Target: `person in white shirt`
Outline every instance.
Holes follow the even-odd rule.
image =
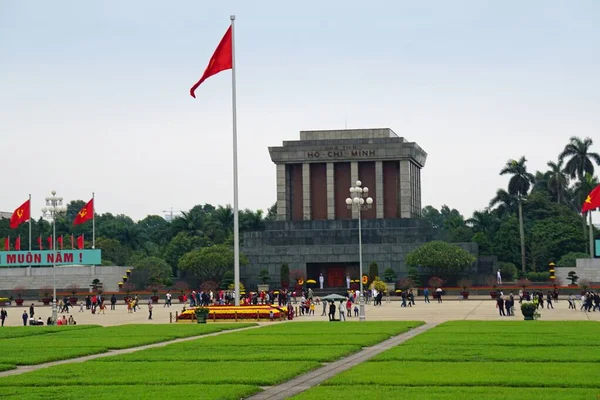
[[[502,280],[501,271],[502,270],[498,269],[497,274],[497,284],[502,284]]]

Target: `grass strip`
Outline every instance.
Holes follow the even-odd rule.
[[[220,385],[185,384],[179,385],[126,385],[100,386],[97,381],[97,385],[83,386],[76,385],[68,386],[56,386],[28,388],[8,387],[0,387],[0,397],[4,400],[45,400],[49,399],[76,400],[91,398],[98,400],[120,400],[143,399],[204,399],[237,400],[241,398],[246,398],[260,391],[260,387],[248,385],[230,385],[226,384]],[[152,376],[146,378],[152,381]]]
[[[290,335],[286,334],[254,335],[245,334],[248,332],[240,332],[235,334],[211,337],[203,340],[203,345],[226,345],[243,347],[252,346],[276,345],[277,346],[326,345],[330,343],[334,343],[338,345],[353,345],[368,346],[373,345],[389,338],[389,334],[369,334],[353,335],[349,334],[331,335],[318,334],[310,335]]]
[[[292,398],[299,400],[328,400],[338,398],[385,399],[391,399],[398,398],[400,393],[402,398],[413,400],[429,400],[433,399],[440,400],[497,400],[516,399],[539,400],[557,399],[566,400],[582,400],[595,399],[598,393],[597,389],[563,388],[536,388],[486,387],[457,387],[453,386],[439,387],[432,387],[424,386],[420,387],[400,386],[376,386],[366,387],[358,385],[348,385],[342,388],[338,386],[317,386]]]
[[[589,333],[581,333],[574,331],[553,335],[545,335],[534,332],[524,333],[516,333],[509,331],[503,331],[496,334],[488,333],[473,333],[439,332],[434,330],[418,335],[406,342],[408,344],[420,344],[426,346],[432,343],[452,345],[491,345],[504,344],[518,346],[542,346],[547,347],[551,346],[578,343],[583,345],[587,343],[594,343],[594,339],[599,335],[589,335]]]
[[[583,334],[589,333],[594,334],[600,334],[600,321],[545,321],[541,320],[535,321],[523,321],[522,319],[513,321],[449,321],[439,325],[432,331],[443,333],[496,333],[531,333],[555,335],[557,334],[579,332]]]
[[[245,361],[251,359],[255,361],[306,361],[329,362],[347,356],[360,350],[362,346],[356,345],[309,345],[288,347],[278,346],[253,346],[244,351],[240,351],[240,346],[206,346],[194,341],[169,345],[164,347],[139,351],[132,353],[100,358],[93,361],[95,362],[147,361],[151,362],[174,361]]]
[[[6,364],[2,363],[1,365],[0,363],[0,371],[4,371],[14,369],[16,368],[16,365],[12,364]]]
[[[494,362],[430,362],[408,361],[382,361],[363,363],[327,381],[323,385],[346,385],[350,384],[369,385],[426,386],[489,386],[538,387],[592,388],[600,388],[600,370],[584,363],[514,363],[507,366]]]
[[[289,323],[265,326],[260,329],[244,332],[249,335],[271,335],[277,333],[284,333],[287,335],[313,335],[328,334],[337,336],[342,335],[354,335],[378,333],[393,336],[408,331],[424,324],[424,322],[418,321],[369,321],[365,322],[351,321],[344,323],[333,323],[326,321],[317,321],[313,322],[305,322]]]
[[[14,347],[2,348],[0,351],[0,363],[6,363],[18,365],[34,365],[49,362],[79,357],[107,352],[109,350],[104,347],[72,347],[56,349],[51,349],[45,347],[12,346]]]
[[[102,328],[101,326],[95,325],[75,325],[71,326],[35,326],[3,327],[0,331],[0,339],[7,339],[31,336],[35,336],[68,332]]]
[[[68,386],[77,385],[82,386],[103,384],[103,386],[114,385],[175,385],[188,384],[192,381],[198,384],[237,384],[263,386],[275,385],[309,371],[320,366],[320,363],[312,362],[264,361],[260,362],[248,361],[240,362],[212,362],[208,364],[191,364],[187,362],[138,362],[86,363],[64,364],[19,375],[3,377],[0,381],[0,386],[37,387],[46,387],[50,381],[54,386]],[[196,373],[194,366],[203,367],[202,373]]]
[[[600,362],[600,346],[585,345],[579,346],[553,346],[549,348],[545,346],[484,345],[462,345],[435,343],[425,345],[408,343],[395,347],[375,357],[369,361],[390,361],[394,360],[405,361],[430,361],[434,362],[445,361],[456,361],[460,362],[479,361],[518,362]]]

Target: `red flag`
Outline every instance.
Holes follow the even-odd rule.
[[[74,249],[74,236],[72,233],[70,237],[71,249]]]
[[[83,234],[77,237],[77,246],[80,250],[84,248],[84,236]]]
[[[48,246],[49,250],[52,250],[53,249],[52,236],[49,236],[47,239]]]
[[[597,187],[593,189],[587,197],[583,205],[582,209],[582,213],[585,213],[587,211],[593,210],[599,207],[600,207],[600,185],[597,186]]]
[[[24,203],[14,211],[10,219],[10,228],[14,229],[18,227],[22,223],[28,221],[30,218],[30,200],[28,200]]]
[[[10,237],[6,237],[8,238],[5,238],[4,250],[7,251],[11,250],[10,249]]]
[[[93,218],[94,208],[94,199],[92,198],[79,212],[73,222],[73,225],[77,225],[85,222]]]
[[[39,238],[37,240],[39,248],[39,250],[43,250],[42,242],[42,238],[40,235]]]
[[[57,246],[57,247],[60,246],[60,249],[63,250],[63,235],[61,235],[61,236],[57,238],[58,245]]]
[[[190,95],[195,98],[195,90],[208,78],[224,70],[231,69],[233,64],[232,27],[230,26],[223,37],[210,60],[208,65],[204,73],[198,82],[194,84],[190,90]]]
[[[19,235],[16,240],[15,243],[15,250],[20,251],[21,249],[21,240],[20,235]]]

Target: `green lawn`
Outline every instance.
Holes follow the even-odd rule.
[[[316,322],[300,322],[269,325],[254,329],[198,339],[140,351],[129,354],[106,357],[82,363],[66,364],[18,375],[0,378],[0,397],[10,399],[51,398],[59,396],[68,399],[82,398],[93,393],[93,398],[120,399],[159,397],[178,398],[238,399],[259,391],[260,387],[278,384],[321,366],[323,362],[330,362],[358,351],[363,347],[377,343],[422,324],[418,322],[375,322],[336,324]],[[66,332],[59,338],[48,337],[60,352],[85,342],[113,348],[129,343],[168,336],[198,334],[198,326],[219,327],[211,324],[205,325],[180,325],[185,331],[171,331],[163,326],[155,330],[154,326],[114,327],[108,331],[110,339],[96,331],[87,335],[78,335],[74,332]],[[54,387],[46,388],[47,382],[53,382]],[[233,324],[237,329],[241,324]]]
[[[202,335],[210,333],[257,325],[255,324],[197,324],[191,325],[166,324],[162,325],[126,325],[110,327],[105,327],[92,326],[88,329],[68,326],[64,327],[22,327],[19,331],[45,329],[34,335],[13,336],[7,339],[0,340],[0,363],[19,365],[30,365],[94,354],[101,353],[114,349],[121,349],[162,342],[183,337]]]
[[[86,329],[90,329],[101,328],[101,326],[95,325],[74,325],[72,326],[35,326],[3,327],[0,330],[0,339],[5,339],[29,336],[35,336],[49,334],[53,334],[60,332],[80,331]]]
[[[98,362],[129,361],[244,361],[249,359],[256,361],[308,361],[329,362],[351,354],[361,349],[358,345],[308,345],[288,347],[289,346],[251,346],[252,355],[251,359],[247,351],[240,351],[240,346],[200,346],[194,341],[175,344],[159,348],[111,357],[103,357],[93,361]]]
[[[454,321],[445,323],[377,356],[370,361],[360,364],[312,389],[298,395],[299,399],[329,399],[337,396],[348,397],[391,398],[401,393],[403,398],[418,399],[459,399],[463,400],[523,398],[528,400],[537,399],[593,399],[600,394],[600,370],[594,366],[600,361],[600,346],[596,343],[600,334],[600,323],[591,321],[561,322],[535,321]]]
[[[96,381],[96,385],[84,385],[58,386],[27,388],[13,387],[0,387],[0,397],[4,400],[14,400],[18,399],[37,400],[59,399],[64,400],[77,400],[91,398],[99,400],[164,399],[206,399],[235,400],[247,397],[259,391],[258,386],[248,385],[237,385],[223,384],[218,386],[206,384],[161,385],[157,384],[147,385],[115,385],[105,386]],[[152,377],[147,377],[150,382]]]
[[[455,387],[451,386],[441,387],[434,387],[422,386],[418,387],[396,386],[375,386],[347,385],[343,387],[337,386],[319,386],[302,393],[292,398],[300,400],[328,400],[340,398],[375,399],[395,399],[400,398],[414,400],[501,400],[514,399],[537,400],[594,400],[599,393],[597,389],[587,389],[571,388],[567,389],[557,388],[547,389],[543,388],[501,387]]]
[[[11,364],[0,364],[0,371],[4,371],[14,369],[16,368],[16,366]]]

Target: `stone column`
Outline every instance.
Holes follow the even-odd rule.
[[[352,162],[351,163],[351,186],[354,186],[357,180],[359,180],[358,171],[358,162],[354,161]],[[358,211],[356,207],[352,207],[352,219],[357,219],[358,217]]]
[[[310,163],[303,163],[302,166],[303,200],[303,220],[312,220],[311,211],[310,180]]]
[[[400,160],[400,170],[399,195],[398,197],[400,201],[400,218],[411,218],[412,216],[411,210],[412,208],[411,202],[412,198],[411,171],[410,166],[410,160]]]
[[[335,193],[334,170],[334,164],[330,162],[326,164],[327,196],[327,219],[335,219]]]
[[[384,187],[383,178],[382,161],[375,161],[375,197],[374,201],[376,209],[376,219],[384,219]]]
[[[286,177],[286,164],[277,164],[276,167],[277,191],[277,220],[287,220],[288,201]]]

